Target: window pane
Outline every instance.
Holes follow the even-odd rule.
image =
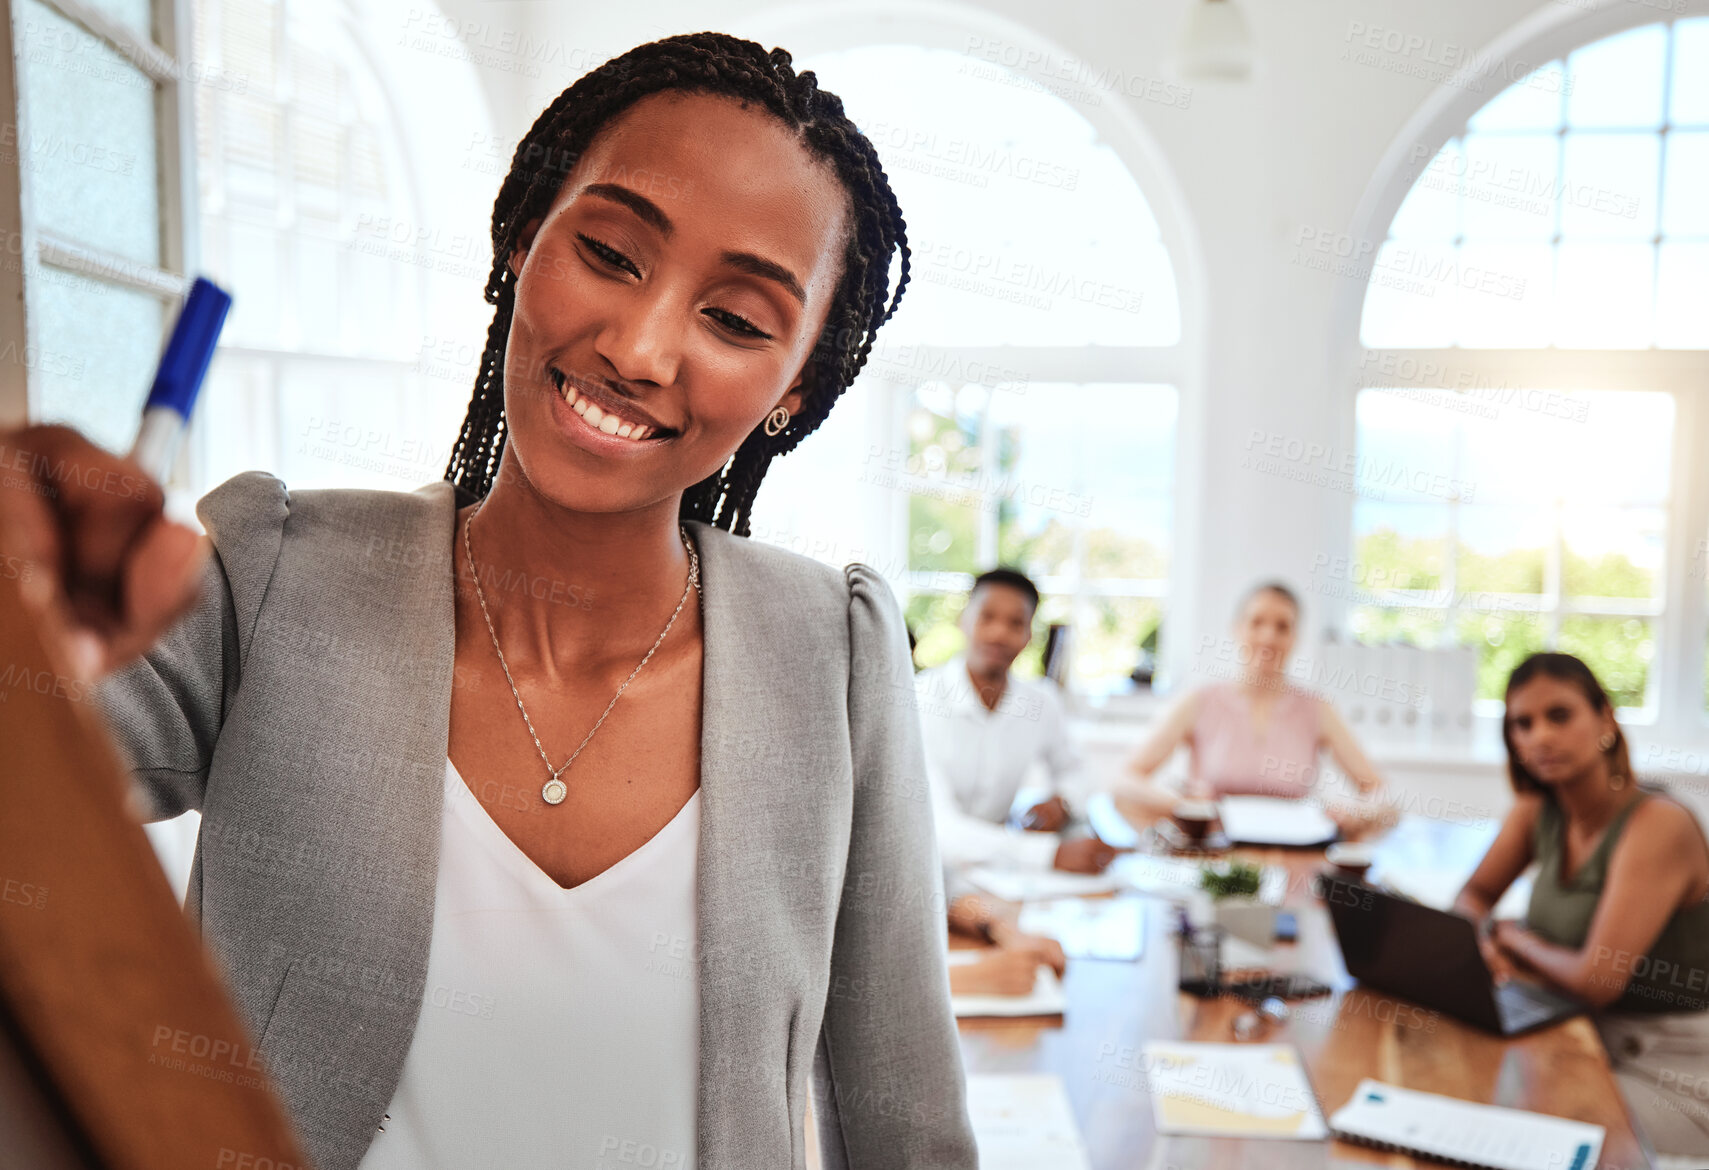
[[[30,193],[31,214],[41,228],[145,264],[156,265],[160,259],[160,213],[156,151],[156,90],[150,79],[108,46],[37,0],[19,0],[15,16],[22,130],[19,150]]]
[[[1661,601],[1661,576],[1666,528],[1666,513],[1660,509],[1600,509],[1572,508],[1563,513],[1564,558],[1562,567],[1564,592],[1579,597],[1623,598]]]
[[[1507,680],[1514,668],[1530,654],[1545,648],[1546,628],[1539,615],[1489,607],[1462,610],[1455,624],[1459,644],[1476,647],[1479,652],[1476,698],[1500,700],[1504,697]]]
[[[1558,186],[1555,180],[1560,171],[1561,140],[1553,134],[1519,135],[1467,134],[1465,141],[1468,175],[1465,191],[1464,224],[1467,237],[1547,240],[1555,234],[1558,211]]]
[[[909,493],[909,568],[914,571],[978,572],[980,515],[986,503],[978,490],[984,462],[979,444],[980,396],[963,393],[962,398],[973,401],[973,410],[956,411],[954,397],[940,401],[936,410],[921,402],[909,417],[909,452],[905,467],[871,469],[871,474],[884,476],[881,486]],[[1001,458],[992,461],[987,475],[1002,475]]]
[[[1311,591],[1330,597],[1437,606],[1445,604],[1448,539],[1448,510],[1445,505],[1397,504],[1359,500],[1354,507],[1354,561],[1348,567],[1327,563],[1314,567]]]
[[[1618,34],[1573,52],[1567,59],[1567,75],[1571,88],[1567,101],[1569,126],[1659,129],[1662,113],[1662,84],[1667,31],[1664,25],[1649,25]]]
[[[1362,643],[1377,645],[1396,643],[1429,647],[1440,644],[1445,626],[1446,611],[1428,606],[1394,606],[1362,605],[1352,609],[1350,623],[1354,636]]]
[[[27,280],[37,346],[32,417],[35,421],[67,423],[82,431],[95,442],[118,453],[128,450],[162,350],[166,320],[165,304],[157,297],[37,265],[30,268]]]
[[[1097,692],[1118,689],[1127,683],[1143,657],[1150,668],[1155,666],[1156,636],[1161,617],[1161,607],[1156,600],[1140,598],[1093,597],[1088,599],[1080,611],[1083,619],[1075,624],[1070,646],[1070,676],[1076,688]]]
[[[1709,126],[1709,16],[1677,21],[1674,27],[1674,57],[1672,73],[1672,95],[1670,119],[1675,125]]]
[[[1655,235],[1660,152],[1660,138],[1648,135],[1593,133],[1568,133],[1564,141],[1562,235],[1572,238],[1595,237],[1647,239]]]
[[[959,652],[966,642],[956,624],[965,600],[964,593],[915,592],[909,599],[904,611],[906,621],[916,640],[914,655],[916,663],[923,669],[940,665]]]
[[[1657,296],[1657,345],[1698,348],[1709,347],[1709,243],[1674,243],[1665,241],[1660,245]]]
[[[1398,346],[1439,347],[1453,344],[1457,305],[1457,285],[1416,274],[1449,272],[1457,262],[1455,248],[1445,245],[1386,242],[1378,248],[1365,298],[1360,338],[1367,347]]]
[[[149,39],[155,39],[152,9],[150,0],[86,0],[93,6]]]
[[[1676,131],[1669,134],[1666,155],[1666,181],[1662,197],[1662,230],[1669,235],[1709,236],[1709,132]]]
[[[1453,413],[1438,408],[1433,399],[1407,391],[1365,390],[1356,399],[1356,431],[1357,437],[1355,481],[1363,503],[1381,501],[1444,502],[1453,495],[1458,470],[1455,447],[1457,422]]]
[[[998,490],[999,558],[1043,576],[1071,573],[1078,539],[1079,575],[1086,578],[1161,579],[1167,575],[1169,540],[1168,502],[1172,496],[1176,391],[1168,386],[1032,384],[1023,393],[997,393],[991,399],[990,434],[998,439],[1006,461],[1004,478],[987,486]]]
[[[1480,132],[1526,130],[1554,131],[1560,127],[1563,116],[1563,65],[1557,61],[1540,67],[1516,83],[1505,88],[1471,118],[1468,125],[1471,130]]]
[[[1548,345],[1553,328],[1555,250],[1546,243],[1486,243],[1469,241],[1460,247],[1461,279],[1471,287],[1462,290],[1459,300],[1458,342],[1465,346],[1518,347]]]
[[[1556,293],[1556,345],[1579,348],[1592,347],[1630,348],[1648,346],[1653,335],[1654,247],[1646,243],[1563,243],[1559,246]]]
[[[1460,509],[1457,575],[1459,593],[1543,594],[1545,585],[1546,548],[1553,539],[1553,516],[1537,510],[1472,506]]]
[[[1558,644],[1560,650],[1579,656],[1593,671],[1617,707],[1641,707],[1645,705],[1650,663],[1654,654],[1653,622],[1636,618],[1613,618],[1570,615],[1562,618]]]

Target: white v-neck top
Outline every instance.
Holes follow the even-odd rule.
[[[700,1004],[695,953],[699,790],[664,828],[613,867],[571,889],[560,887],[503,833],[447,759],[444,814],[431,946],[423,1005],[383,1132],[376,1134],[359,1170],[467,1170],[472,1167],[689,1170],[695,1166]],[[539,816],[559,815],[559,810],[540,803]]]

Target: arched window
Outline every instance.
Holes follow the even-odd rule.
[[[1163,608],[1171,555],[1177,377],[1182,327],[1174,267],[1157,220],[1128,166],[1067,95],[973,53],[890,43],[803,56],[796,64],[815,71],[877,148],[907,219],[914,258],[910,286],[846,403],[803,449],[818,455],[780,460],[756,503],[755,533],[832,561],[867,560],[905,591],[906,610],[923,666],[942,662],[961,645],[953,623],[974,574],[1001,563],[1032,574],[1044,595],[1028,668],[1038,670],[1048,624],[1070,626],[1067,678],[1083,693],[1120,689],[1137,668],[1147,670]]]
[[[1548,646],[1580,655],[1629,714],[1677,727],[1700,726],[1706,698],[1704,533],[1709,528],[1700,469],[1709,457],[1709,94],[1709,19],[1695,18],[1634,27],[1567,53],[1497,94],[1436,150],[1417,148],[1424,165],[1373,257],[1363,311],[1356,429],[1361,478],[1374,486],[1354,506],[1354,561],[1362,592],[1350,618],[1360,638],[1434,644],[1458,640],[1482,648],[1478,697],[1499,701],[1511,666],[1530,651]]]

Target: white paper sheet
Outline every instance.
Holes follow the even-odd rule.
[[[977,1144],[980,1170],[1090,1170],[1090,1160],[1070,1108],[1061,1078],[1054,1075],[980,1075],[967,1076],[967,1103]]]
[[[1219,801],[1220,815],[1224,832],[1233,842],[1259,845],[1300,846],[1320,845],[1334,840],[1338,832],[1336,825],[1322,809],[1304,800],[1253,796],[1228,796]]]
[[[1021,931],[1054,939],[1060,943],[1067,957],[1124,961],[1138,960],[1144,952],[1145,907],[1143,900],[1133,897],[1110,898],[1067,898],[1025,903],[1016,924]]]
[[[1001,900],[1021,902],[1067,896],[1115,892],[1121,885],[1120,877],[1107,871],[1102,874],[1080,874],[1056,870],[1035,871],[979,866],[966,871],[967,880]]]

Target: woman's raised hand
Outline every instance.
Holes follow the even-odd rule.
[[[194,605],[209,549],[204,536],[164,516],[164,491],[136,463],[103,449],[69,426],[49,425],[0,430],[0,576],[17,580],[20,594],[67,671],[91,682],[141,654]]]

